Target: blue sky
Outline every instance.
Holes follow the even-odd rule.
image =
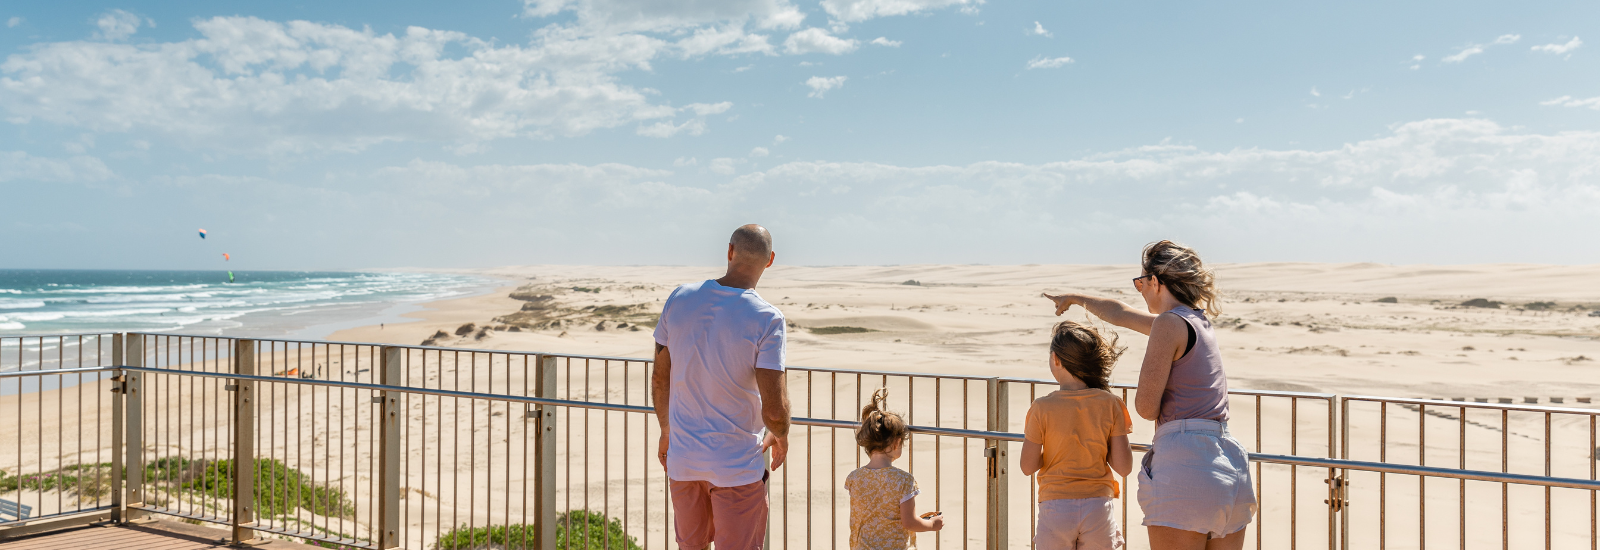
[[[534,263],[715,264],[720,240],[739,223],[761,222],[775,231],[782,260],[803,264],[1129,262],[1143,243],[1166,237],[1194,244],[1213,261],[1374,261],[1391,263],[1600,263],[1594,220],[1600,206],[1600,68],[1582,34],[1600,19],[1600,4],[1450,2],[1236,3],[1083,3],[938,0],[532,0],[447,6],[435,3],[343,2],[312,4],[221,2],[13,4],[0,17],[0,227],[10,244],[0,267],[208,268],[217,262],[193,248],[193,229],[205,227],[241,268],[467,267]]]

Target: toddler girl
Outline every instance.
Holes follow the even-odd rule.
[[[1024,475],[1037,475],[1039,508],[1035,546],[1041,550],[1070,549],[1113,549],[1123,546],[1123,539],[1114,516],[1119,486],[1112,472],[1125,477],[1131,470],[1132,454],[1128,439],[1131,421],[1124,402],[1109,391],[1109,380],[1113,365],[1123,350],[1115,347],[1115,339],[1108,341],[1092,328],[1069,321],[1054,326],[1049,358],[1050,370],[1060,389],[1034,401],[1027,414],[1020,465]]]
[[[862,410],[861,426],[856,433],[857,442],[869,456],[869,462],[848,475],[845,485],[850,494],[850,549],[855,550],[897,550],[915,548],[915,532],[940,530],[944,525],[942,516],[935,512],[919,518],[915,513],[915,498],[920,492],[913,476],[891,464],[902,455],[902,445],[910,437],[906,424],[901,415],[883,410],[887,389],[875,391],[871,403]]]

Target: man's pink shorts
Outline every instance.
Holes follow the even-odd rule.
[[[764,542],[768,513],[767,481],[765,475],[762,481],[735,487],[716,487],[705,481],[670,481],[671,500],[675,515],[676,540],[680,548],[686,550],[703,550],[715,542],[717,550],[759,550]]]

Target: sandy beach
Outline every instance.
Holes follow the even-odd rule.
[[[1477,265],[1471,266],[1281,263],[1218,265],[1218,281],[1225,294],[1221,315],[1215,316],[1232,388],[1416,397],[1550,398],[1600,397],[1600,378],[1593,374],[1600,355],[1600,318],[1588,315],[1600,307],[1600,266]],[[774,267],[756,289],[799,328],[790,332],[789,362],[796,365],[877,370],[1045,377],[1046,331],[1057,318],[1040,292],[1092,292],[1143,306],[1129,282],[1137,266],[927,266],[871,267]],[[428,309],[408,315],[419,322],[339,331],[328,340],[416,344],[443,330],[451,336],[435,342],[441,346],[647,357],[653,344],[649,332],[662,301],[676,284],[720,276],[721,268],[527,266],[468,272],[507,279],[506,286],[488,295],[425,304]],[[1116,382],[1135,383],[1144,344],[1137,333],[1115,329],[1128,349],[1115,374]],[[453,335],[464,323],[494,327],[523,323],[521,332],[491,330],[481,339]],[[531,303],[509,296],[520,287],[524,296],[550,296],[534,314],[497,321]],[[1499,303],[1499,308],[1463,307],[1460,303],[1479,298]],[[824,327],[857,327],[871,332],[816,333]],[[1076,307],[1062,317],[1082,321],[1087,314]],[[1549,302],[1536,311],[1527,304]]]

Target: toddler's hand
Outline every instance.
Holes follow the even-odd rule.
[[[944,522],[942,514],[938,514],[930,518],[933,531],[940,531],[944,526]]]

